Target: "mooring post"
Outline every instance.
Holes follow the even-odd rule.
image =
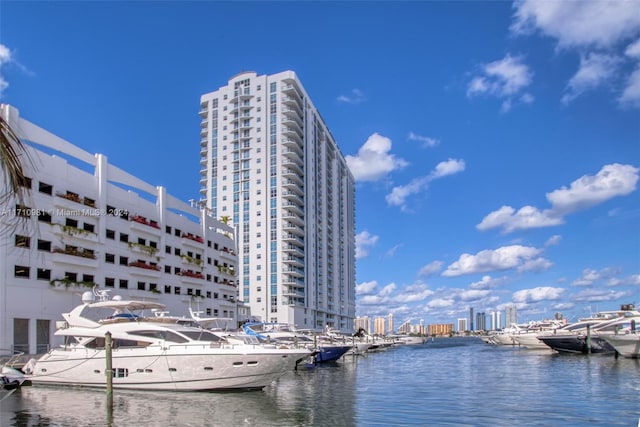
[[[107,412],[107,416],[110,421],[112,419],[113,403],[113,380],[112,357],[112,335],[108,330],[105,335],[105,351],[106,367],[105,371],[106,379]]]
[[[591,325],[587,325],[587,336],[586,340],[587,354],[590,354],[591,352]]]

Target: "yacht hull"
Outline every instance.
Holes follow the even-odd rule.
[[[612,335],[604,337],[604,338],[609,344],[613,346],[616,351],[621,355],[626,358],[640,358],[640,334],[628,334],[626,335]]]
[[[234,350],[201,348],[196,350],[190,346],[171,346],[167,348],[150,346],[143,349],[121,349],[112,351],[113,389],[196,391],[245,389],[261,389],[285,373],[294,369],[299,360],[309,355],[307,350],[276,350],[272,353],[265,354],[264,350],[254,351],[250,349]],[[80,349],[55,349],[46,354],[33,364],[31,375],[26,376],[33,384],[62,385],[106,388],[106,365],[105,350]]]

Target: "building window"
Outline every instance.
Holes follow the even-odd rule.
[[[165,265],[164,270],[165,273],[170,274],[171,272],[171,266],[167,265]]]
[[[106,232],[106,238],[109,239],[115,239],[115,231],[110,229],[107,229]]]
[[[15,246],[17,247],[30,248],[30,237],[26,236],[16,235],[15,238]]]
[[[179,295],[180,295],[181,291],[181,288],[177,286],[175,287],[174,288],[174,294]]]
[[[171,286],[167,285],[165,285],[164,288],[164,293],[168,294],[171,293]]]
[[[51,242],[49,241],[38,239],[37,244],[37,249],[41,251],[45,251],[50,252],[51,250]]]
[[[92,224],[84,223],[83,225],[83,229],[86,231],[93,233],[94,233],[95,226]]]
[[[110,253],[106,253],[105,256],[105,262],[108,263],[114,264],[115,262],[115,255]]]
[[[146,290],[146,283],[144,282],[137,282],[137,289],[140,290]]]
[[[51,278],[51,270],[49,269],[38,268],[37,271],[37,279],[40,280],[50,280]]]
[[[52,195],[52,189],[53,189],[52,185],[43,182],[39,182],[39,192],[50,195]]]
[[[120,233],[120,239],[118,239],[122,242],[124,242],[128,243],[129,239],[129,238],[128,234],[124,233]]]
[[[29,278],[30,276],[30,268],[27,266],[20,266],[16,265],[14,268],[14,273],[15,277],[20,278]]]
[[[77,273],[71,272],[65,272],[65,274],[64,275],[67,280],[74,283],[77,282]]]
[[[51,224],[52,220],[52,218],[50,214],[45,212],[40,212],[38,215],[38,221],[43,222],[45,222]]]
[[[128,280],[124,279],[120,279],[119,282],[119,288],[123,289],[127,289],[128,287]]]
[[[93,275],[83,274],[83,280],[81,280],[85,283],[93,283],[94,281],[94,277]]]
[[[105,287],[115,288],[115,280],[114,278],[106,277],[105,280]]]
[[[128,257],[120,256],[119,259],[119,264],[124,266],[128,265]]]

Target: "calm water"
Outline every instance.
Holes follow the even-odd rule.
[[[608,426],[638,426],[640,418],[640,361],[609,356],[559,356],[548,352],[486,345],[475,339],[442,338],[419,347],[402,347],[364,357],[349,357],[336,364],[291,372],[262,391],[225,393],[115,392],[113,420],[107,420],[104,392],[81,389],[68,389],[48,387],[27,387],[0,402],[0,426],[311,426]]]

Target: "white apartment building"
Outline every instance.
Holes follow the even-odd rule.
[[[111,290],[110,295],[164,303],[172,316],[189,316],[189,306],[209,317],[230,317],[231,326],[237,327],[238,313],[236,273],[237,257],[234,230],[207,213],[173,197],[162,187],[155,187],[108,163],[106,156],[99,154],[93,155],[20,117],[17,109],[3,104],[0,111],[25,143],[31,161],[24,164],[30,194],[21,205],[15,200],[4,200],[0,212],[0,348],[29,353],[43,353],[49,346],[63,344],[54,335],[56,322],[63,320],[61,314],[80,304],[82,294],[96,286]]]
[[[334,138],[294,72],[286,71],[278,74],[258,76],[255,72],[245,72],[232,77],[226,86],[201,96],[201,200],[217,218],[226,218],[238,231],[240,299],[251,308],[252,315],[262,320],[289,323],[301,328],[318,329],[328,326],[346,331],[353,331],[355,314],[355,192],[354,179]]]

